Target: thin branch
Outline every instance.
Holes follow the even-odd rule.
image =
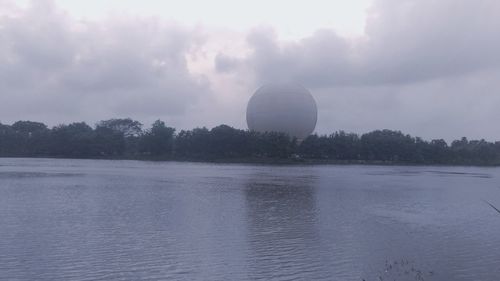
[[[500,210],[490,203],[488,201],[484,200],[482,200],[496,211],[496,212],[500,213]]]

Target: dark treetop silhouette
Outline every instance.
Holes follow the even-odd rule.
[[[92,127],[83,122],[59,125],[49,129],[44,123],[28,121],[18,121],[11,125],[0,124],[0,157],[53,157],[76,158],[102,158],[209,161],[266,162],[358,163],[421,164],[484,165],[500,165],[500,142],[488,142],[484,140],[469,140],[465,138],[453,141],[449,146],[443,139],[427,141],[397,131],[379,130],[360,135],[341,131],[328,135],[311,135],[300,143],[284,134],[275,132],[263,133],[237,129],[222,124],[210,130],[206,128],[197,128],[178,132],[159,120],[155,121],[149,129],[144,129],[140,122],[127,118],[104,120]]]

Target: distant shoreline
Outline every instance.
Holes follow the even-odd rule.
[[[500,141],[470,140],[464,137],[449,143],[441,139],[426,140],[396,131],[384,129],[361,134],[349,133],[338,131],[328,135],[311,135],[301,141],[282,132],[260,132],[238,129],[225,125],[220,125],[211,129],[197,128],[176,132],[176,128],[168,127],[162,120],[157,120],[147,129],[143,129],[141,123],[130,118],[102,120],[93,127],[83,122],[79,122],[48,128],[44,123],[29,121],[18,121],[10,125],[0,124],[0,157],[42,157],[80,159],[122,159],[159,161],[171,160],[185,162],[274,164],[285,165],[430,165],[465,166],[500,166]]]
[[[252,158],[243,158],[233,159],[229,158],[225,159],[198,159],[176,158],[144,157],[105,157],[83,158],[45,156],[36,157],[0,156],[0,159],[48,159],[85,160],[132,161],[155,162],[167,162],[190,163],[223,164],[252,164],[259,165],[282,166],[325,166],[329,165],[346,166],[354,165],[365,166],[418,166],[423,167],[427,166],[450,167],[500,167],[500,164],[474,164],[452,163],[415,163],[405,162],[385,161],[353,160],[332,160],[306,159]]]

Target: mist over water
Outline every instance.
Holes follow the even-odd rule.
[[[291,166],[223,165],[166,162],[24,159],[0,159],[0,279],[9,280],[356,280],[378,280],[379,276],[400,280],[414,280],[417,269],[426,280],[496,280],[500,274],[500,215],[481,200],[500,206],[500,168],[380,166]]]

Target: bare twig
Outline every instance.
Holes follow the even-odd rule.
[[[497,212],[500,213],[500,210],[490,203],[488,201],[484,200],[482,200]]]

